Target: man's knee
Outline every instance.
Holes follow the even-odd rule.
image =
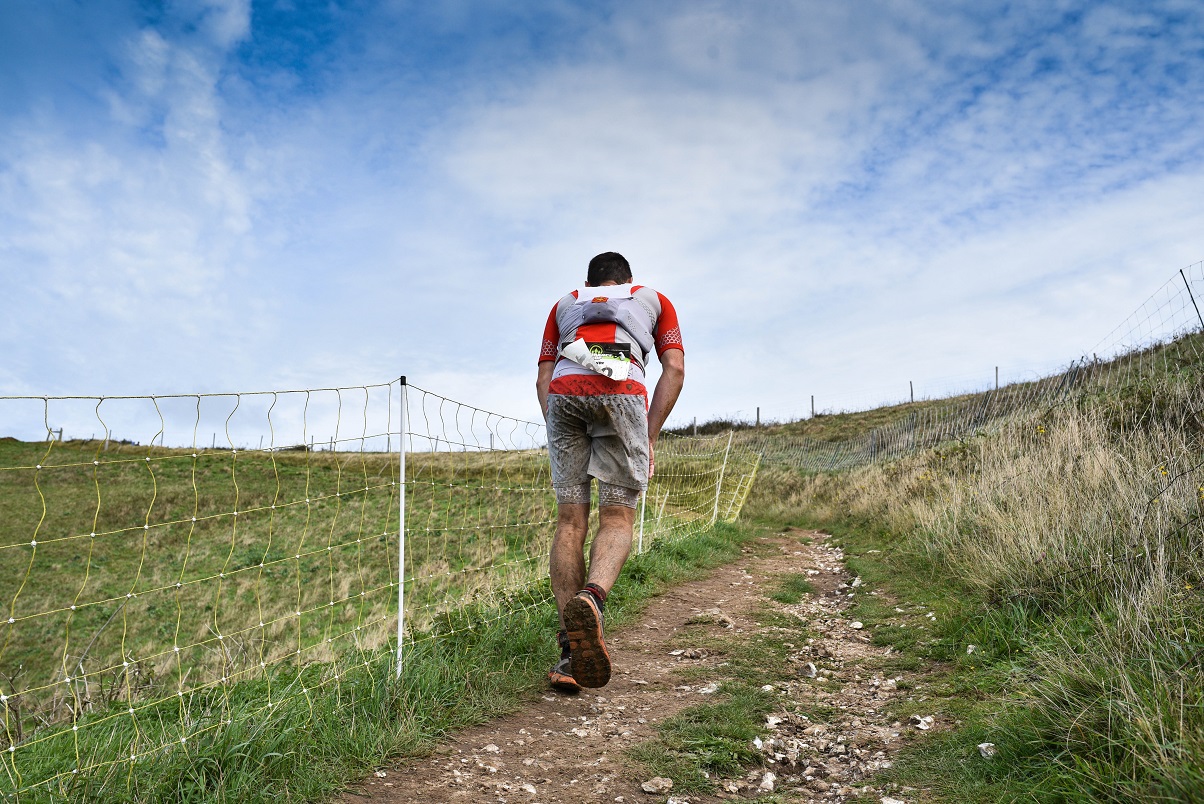
[[[584,543],[588,525],[589,511],[589,504],[570,504],[560,503],[557,508],[557,537],[572,537]]]
[[[633,528],[635,519],[636,509],[623,505],[606,505],[599,508],[600,527],[605,528],[623,527],[629,530]]]

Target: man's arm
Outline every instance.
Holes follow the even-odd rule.
[[[684,351],[675,348],[665,350],[660,356],[662,372],[658,380],[648,412],[648,431],[650,445],[655,446],[662,427],[673,409],[683,387],[685,374],[684,363]]]
[[[555,361],[544,361],[539,363],[536,384],[537,395],[541,411],[546,417],[547,409],[547,403],[550,385],[555,365]]]

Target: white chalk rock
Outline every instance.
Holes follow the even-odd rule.
[[[657,776],[642,783],[641,788],[644,792],[651,794],[658,794],[665,793],[672,789],[673,783],[671,779]]]

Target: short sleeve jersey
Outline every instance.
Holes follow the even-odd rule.
[[[630,377],[625,380],[614,380],[584,368],[569,359],[559,356],[563,345],[561,327],[565,311],[575,303],[578,297],[578,291],[573,291],[560,299],[550,311],[544,331],[539,362],[557,361],[549,391],[553,394],[586,396],[604,394],[626,394],[647,396],[643,367],[636,361],[632,362]],[[632,287],[631,292],[653,314],[654,322],[651,330],[658,359],[667,350],[675,349],[685,351],[676,310],[667,297],[651,288],[637,285]],[[583,324],[576,332],[576,337],[595,343],[616,343],[616,324]]]

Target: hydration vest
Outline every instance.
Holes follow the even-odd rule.
[[[562,349],[578,338],[577,331],[581,326],[589,324],[615,324],[614,347],[629,349],[631,357],[643,368],[654,349],[655,341],[653,333],[657,318],[657,312],[635,295],[643,286],[622,285],[580,288],[576,300],[563,314],[558,323],[560,331]]]

